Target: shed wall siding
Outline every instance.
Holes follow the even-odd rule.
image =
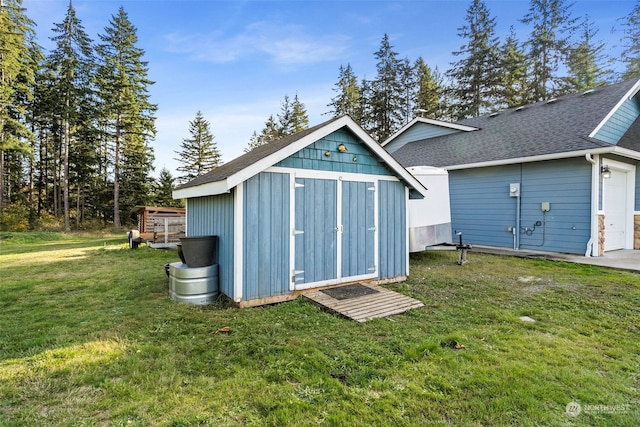
[[[622,106],[618,109],[601,129],[596,133],[595,137],[603,141],[613,144],[617,144],[620,139],[639,115],[640,115],[640,105],[635,97],[624,102]]]
[[[393,174],[369,151],[367,147],[363,144],[348,131],[339,130],[319,140],[298,152],[279,162],[274,166],[300,169],[368,174],[389,176]],[[347,148],[347,152],[341,153],[336,148],[343,143]],[[326,156],[327,151],[330,155]]]
[[[395,181],[379,181],[379,262],[379,279],[387,279],[407,275],[407,260],[408,252],[407,248],[406,199],[405,187],[402,183]]]
[[[583,254],[590,236],[591,166],[581,158],[455,171],[450,171],[450,186],[452,221],[452,229],[463,233],[464,240],[469,243],[505,247],[514,247],[513,234],[508,229],[516,226],[516,213],[517,199],[509,196],[509,183],[521,183],[520,248]],[[550,202],[551,211],[543,215],[541,202]],[[543,222],[542,226],[535,226],[536,221]],[[528,228],[531,234],[525,233]]]
[[[233,224],[234,214],[233,193],[214,196],[187,199],[187,228],[188,236],[218,235],[218,255],[220,292],[232,298],[233,293],[234,239],[234,228]]]
[[[290,238],[290,179],[289,174],[267,172],[263,172],[245,181],[244,194],[243,230],[244,234],[243,251],[243,301],[276,296],[286,294],[291,292],[289,288],[291,269],[289,264]]]
[[[423,123],[416,123],[415,125],[408,129],[387,145],[385,147],[391,154],[410,142],[426,139],[458,132],[461,132],[459,130]]]

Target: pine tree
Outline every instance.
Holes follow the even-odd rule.
[[[293,134],[307,128],[308,126],[308,116],[304,104],[299,99],[298,95],[296,94],[292,102],[288,95],[286,95],[281,103],[281,110],[277,117],[277,138]]]
[[[32,96],[35,70],[33,64],[35,55],[39,54],[39,49],[34,41],[35,33],[34,29],[35,23],[24,14],[21,0],[0,0],[0,212],[10,201],[13,186],[19,185],[22,173],[21,161],[30,151],[29,141],[32,135],[26,124],[26,111]]]
[[[399,62],[398,71],[398,77],[401,90],[401,106],[402,126],[412,120],[415,115],[415,107],[418,90],[418,82],[416,70],[414,64],[406,57]]]
[[[258,134],[254,131],[248,145],[244,151],[245,153],[250,151],[260,146],[267,144],[280,138],[281,137],[278,124],[275,119],[273,115],[270,115],[268,119],[265,123],[265,125],[260,134]]]
[[[182,200],[177,200],[173,199],[172,193],[175,187],[175,180],[167,168],[162,168],[157,179],[155,181],[153,187],[153,203],[155,206],[168,207],[182,207],[183,205]]]
[[[277,124],[278,136],[283,136],[288,135],[292,133],[292,129],[291,125],[293,110],[292,103],[288,95],[285,95],[283,100],[281,103],[281,109],[277,116]]]
[[[148,79],[148,64],[143,60],[144,50],[136,46],[138,41],[137,30],[130,22],[124,9],[120,7],[118,14],[112,17],[104,35],[99,35],[102,43],[96,48],[102,61],[98,76],[98,81],[102,103],[103,128],[106,140],[113,148],[113,222],[115,227],[121,227],[121,211],[127,211],[136,204],[142,204],[150,182],[149,174],[152,169],[153,153],[150,142],[155,136],[155,112],[158,107],[150,102],[149,87],[154,83]],[[120,200],[121,190],[128,195],[128,201],[121,206]],[[121,180],[126,177],[126,182]]]
[[[455,116],[460,119],[477,116],[493,108],[497,94],[499,79],[497,64],[499,42],[495,34],[495,18],[490,17],[490,13],[483,0],[474,0],[467,10],[466,19],[467,23],[458,29],[458,36],[466,41],[459,51],[453,52],[454,56],[462,58],[453,64],[447,75],[454,81],[453,94],[457,102]]]
[[[625,67],[622,77],[624,80],[640,78],[640,0],[637,0],[631,12],[623,23],[625,28],[623,37],[624,49],[621,55],[621,60]]]
[[[529,67],[526,55],[516,37],[514,27],[511,25],[509,34],[507,38],[500,48],[499,55],[499,75],[500,79],[499,88],[499,93],[497,99],[497,105],[509,108],[520,106],[525,104],[528,99],[528,90],[527,71]]]
[[[437,68],[432,71],[430,67],[426,64],[422,57],[419,57],[414,64],[418,88],[415,100],[415,107],[420,116],[437,120],[444,120],[448,118],[447,113],[448,109],[446,105],[444,96],[446,89],[443,82],[443,78],[440,74]]]
[[[337,94],[328,105],[333,109],[328,113],[335,117],[339,117],[345,115],[351,116],[357,123],[361,123],[362,116],[361,91],[356,78],[350,65],[348,63],[346,67],[340,66],[339,71],[338,81],[333,89]]]
[[[564,0],[530,0],[529,12],[520,21],[525,24],[533,26],[529,39],[525,44],[528,49],[527,55],[532,68],[529,73],[530,79],[530,102],[540,101],[564,94],[563,90],[562,77],[560,73],[560,65],[566,63],[570,50],[570,39],[575,27],[576,20],[571,17],[570,8],[572,4],[566,4]]]
[[[389,41],[389,37],[386,33],[383,37],[379,50],[375,52],[374,56],[378,62],[376,66],[377,72],[376,78],[370,82],[370,95],[367,100],[370,109],[372,122],[369,129],[368,129],[374,138],[381,142],[386,139],[401,126],[403,119],[402,115],[403,107],[402,87],[400,82],[399,73],[400,62],[397,58],[397,54],[393,49]]]
[[[184,138],[180,146],[181,150],[176,152],[179,157],[176,159],[183,165],[176,169],[186,174],[178,177],[180,182],[187,182],[198,176],[202,175],[217,167],[221,164],[221,155],[214,140],[215,138],[210,129],[210,123],[205,119],[200,111],[198,111],[194,120],[189,122],[189,128],[190,138]]]
[[[580,35],[580,39],[577,45],[571,48],[568,58],[568,64],[569,74],[566,79],[567,92],[581,91],[594,88],[606,82],[606,78],[611,72],[603,67],[605,60],[604,51],[605,43],[595,41],[598,31],[587,14],[579,27]]]
[[[63,22],[54,25],[53,32],[57,34],[50,39],[56,43],[56,47],[51,53],[48,58],[49,65],[57,77],[55,90],[59,101],[58,111],[62,125],[62,143],[63,191],[64,225],[65,230],[70,230],[70,165],[72,144],[77,137],[76,133],[82,122],[86,123],[86,117],[92,114],[87,108],[93,95],[93,83],[92,83],[94,56],[92,41],[87,34],[70,1]]]
[[[307,112],[304,104],[300,101],[297,92],[291,106],[291,112],[290,121],[288,125],[289,132],[288,134],[293,134],[304,130],[309,127],[309,120]],[[283,133],[283,136],[287,134]]]

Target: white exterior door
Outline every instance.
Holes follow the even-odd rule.
[[[603,180],[604,194],[603,193],[605,229],[605,251],[633,248],[633,224],[634,186],[635,166],[604,159],[603,163],[609,166],[611,170],[611,177]]]

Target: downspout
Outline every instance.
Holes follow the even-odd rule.
[[[591,195],[591,228],[590,237],[586,247],[585,257],[598,256],[599,250],[599,240],[598,236],[599,232],[598,227],[598,219],[597,215],[599,198],[599,155],[596,155],[595,160],[590,153],[585,154],[585,159],[592,164]]]

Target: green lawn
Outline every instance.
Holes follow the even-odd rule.
[[[147,249],[129,250],[125,234],[97,237],[57,234],[5,234],[0,242],[0,426],[112,425],[116,426],[181,425],[224,425],[447,426],[557,425],[640,426],[640,274],[588,266],[469,253],[469,264],[458,267],[455,252],[430,252],[411,257],[411,277],[407,282],[386,286],[424,302],[425,307],[404,314],[361,324],[324,312],[305,300],[240,310],[224,304],[202,307],[170,302],[163,264],[179,260],[174,251]],[[581,413],[566,410],[571,401],[580,404]],[[446,345],[454,341],[465,346],[460,350]],[[521,322],[520,316],[530,316],[536,323]],[[215,332],[229,326],[230,332]]]

